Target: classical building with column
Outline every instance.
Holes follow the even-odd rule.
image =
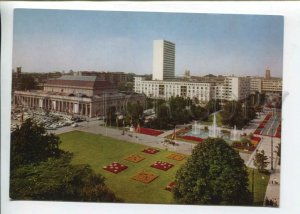
[[[63,112],[67,114],[87,116],[88,117],[102,116],[111,108],[115,108],[116,111],[121,112],[125,110],[128,102],[138,102],[144,105],[145,98],[143,95],[135,93],[120,93],[113,84],[98,77],[94,76],[63,76],[59,78],[48,80],[43,90],[27,91],[15,91],[13,97],[13,102],[14,108],[23,107],[21,108],[41,109],[59,112]]]

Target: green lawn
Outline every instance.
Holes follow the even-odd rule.
[[[137,203],[174,203],[171,192],[164,190],[167,185],[174,180],[176,172],[185,161],[177,161],[166,158],[171,152],[163,150],[153,155],[140,152],[148,146],[136,144],[107,137],[78,131],[73,131],[59,135],[62,142],[61,149],[72,152],[74,155],[72,162],[74,164],[89,164],[96,173],[101,173],[106,179],[106,183],[112,191],[126,202]],[[269,176],[261,174],[255,171],[254,200],[256,205],[262,205],[267,184],[269,180]],[[159,175],[160,176],[150,183],[146,184],[131,179],[133,176],[143,170]],[[128,166],[128,169],[116,174],[103,170],[103,166],[108,165],[115,161]],[[149,166],[157,161],[166,161],[175,165],[167,171],[162,171]],[[123,159],[132,154],[138,154],[146,158],[137,164]],[[252,178],[250,170],[249,173],[249,190],[251,191]],[[265,179],[261,179],[263,175]]]
[[[147,146],[117,140],[103,136],[78,131],[74,131],[59,135],[62,142],[61,149],[72,152],[74,156],[72,163],[77,164],[89,164],[94,171],[101,174],[106,178],[106,182],[110,189],[127,202],[144,203],[173,203],[172,193],[163,189],[171,182],[174,181],[175,173],[184,162],[185,161],[177,161],[166,158],[171,152],[162,150],[154,155],[148,154],[141,152]],[[131,179],[132,176],[143,170],[159,175],[160,176],[150,183],[146,184]],[[103,166],[108,165],[115,161],[121,163],[129,167],[125,170],[117,174],[112,173],[102,169]],[[149,166],[157,161],[166,161],[175,165],[167,171],[158,170]],[[139,154],[146,158],[137,164],[123,159],[132,154]]]
[[[262,173],[259,173],[258,170],[254,170],[254,205],[262,206],[263,204],[265,194],[266,190],[269,180],[270,176]],[[252,193],[252,169],[248,169],[249,177],[249,189]]]

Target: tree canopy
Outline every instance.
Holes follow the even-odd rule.
[[[30,119],[27,119],[22,125],[17,127],[11,134],[11,167],[12,169],[20,165],[33,163],[45,160],[50,157],[58,157],[61,152],[59,149],[59,144],[60,142],[58,137],[53,134],[48,134],[43,126],[39,126]]]
[[[250,205],[253,199],[248,189],[248,174],[243,161],[237,152],[233,149],[222,139],[214,139],[208,138],[208,139],[197,145],[194,149],[191,156],[183,167],[179,169],[176,175],[176,186],[173,191],[174,198],[178,203],[189,204],[199,204],[222,205]]]
[[[157,117],[152,123],[152,128],[165,129],[170,129],[174,128],[174,125],[188,123],[192,120],[202,120],[208,117],[209,113],[206,109],[200,106],[195,104],[195,100],[190,100],[192,99],[177,96],[175,97],[171,97],[168,101],[162,100],[157,100],[154,105]]]
[[[32,120],[28,119],[21,126],[16,128],[11,134],[11,151],[10,186],[10,198],[17,200],[54,200],[77,201],[93,201],[114,202],[121,201],[105,184],[105,180],[103,176],[99,174],[95,174],[88,165],[72,165],[70,162],[73,154],[59,150],[59,145],[60,141],[58,137],[53,134],[46,133],[44,127],[36,124]]]
[[[34,79],[34,76],[31,74],[22,74],[20,80],[20,86],[19,90],[27,90],[36,89],[37,85],[37,84]]]
[[[262,151],[256,151],[256,153],[254,159],[254,165],[258,170],[260,172],[266,172],[266,167],[267,167],[269,163],[268,160],[267,162],[268,158],[265,154],[264,150],[260,150]]]
[[[114,193],[108,189],[104,182],[105,181],[104,177],[99,174],[95,174],[88,165],[69,165],[72,156],[70,154],[64,153],[61,158],[50,158],[49,160],[38,163],[23,165],[17,168],[11,172],[10,193],[10,198],[17,200],[22,200],[26,199],[35,200],[51,200],[82,201],[91,201],[114,202],[122,201],[115,197]]]

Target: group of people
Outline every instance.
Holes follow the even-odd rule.
[[[265,201],[265,206],[270,207],[278,207],[279,205],[277,199],[275,198],[270,199],[266,198]]]
[[[275,177],[273,180],[272,178],[271,182],[270,180],[271,184],[279,184],[279,183]]]

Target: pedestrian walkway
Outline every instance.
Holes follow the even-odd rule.
[[[276,165],[276,167],[273,172],[270,176],[269,184],[268,184],[266,192],[265,199],[267,198],[269,200],[273,200],[273,202],[276,202],[279,207],[280,201],[280,166],[278,165]]]
[[[158,136],[159,137],[164,138],[168,136],[169,135],[173,134],[174,133],[174,129],[166,131]],[[175,132],[179,131],[181,129],[176,129]]]

